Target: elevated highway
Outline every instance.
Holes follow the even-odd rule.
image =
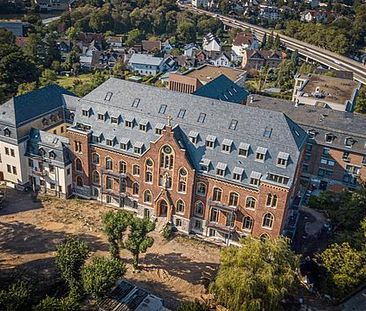
[[[327,50],[284,35],[273,31],[274,35],[279,35],[282,45],[290,50],[297,50],[299,54],[303,56],[307,59],[313,60],[323,65],[333,69],[340,70],[352,71],[355,80],[365,85],[366,85],[366,66],[361,63],[349,58]],[[221,20],[226,25],[230,27],[242,29],[251,29],[257,36],[261,40],[265,34],[270,35],[272,31],[259,26],[237,20],[233,18],[196,8],[189,5],[179,3],[179,6],[183,9],[191,11],[197,14],[205,14]]]

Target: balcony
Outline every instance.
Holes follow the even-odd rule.
[[[107,189],[104,187],[103,186],[101,190],[102,194],[112,195],[110,196],[119,197],[125,197],[126,195],[126,193],[125,192],[121,192],[117,191],[114,189]]]
[[[43,169],[41,170],[36,169],[32,169],[32,174],[33,174],[40,177],[45,177],[47,175],[47,171]]]
[[[217,208],[222,211],[227,212],[236,212],[238,210],[238,206],[230,206],[223,203],[219,201],[215,201],[211,199],[209,199],[208,202],[210,207],[214,207]]]
[[[215,222],[209,221],[207,225],[208,228],[210,228],[226,233],[231,233],[235,232],[235,227],[227,226],[226,225]]]
[[[104,169],[102,169],[101,172],[103,174],[111,176],[117,178],[121,179],[125,179],[127,177],[126,173],[122,173],[116,172],[112,170]]]

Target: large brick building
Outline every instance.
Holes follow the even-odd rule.
[[[302,172],[302,177],[309,180],[313,184],[318,186],[321,190],[328,189],[338,191],[345,188],[352,189],[358,187],[358,177],[366,181],[366,117],[360,114],[347,112],[343,112],[321,107],[296,104],[290,101],[275,99],[257,95],[252,95],[248,100],[248,105],[254,107],[258,107],[275,111],[280,111],[284,113],[302,127],[307,132],[309,137],[306,148]]]
[[[288,208],[297,190],[297,186],[307,135],[299,126],[281,112],[265,112],[259,109],[157,88],[116,79],[110,79],[77,102],[73,126],[68,128],[68,136],[73,156],[73,187],[75,195],[96,200],[132,211],[142,216],[163,221],[171,221],[180,232],[193,233],[209,238],[221,240],[227,243],[235,241],[241,236],[251,234],[255,236],[278,236],[283,229]]]

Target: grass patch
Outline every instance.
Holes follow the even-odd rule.
[[[76,76],[58,76],[56,83],[63,87],[67,89],[72,89],[74,81],[77,80],[81,80],[84,84],[86,81],[86,83],[90,82],[92,75],[91,73],[86,73],[88,74],[83,74]]]

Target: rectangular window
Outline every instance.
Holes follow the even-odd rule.
[[[177,117],[183,119],[185,115],[186,111],[186,109],[180,109],[179,113],[178,113]]]
[[[222,169],[217,169],[216,172],[217,175],[220,176],[224,176],[224,170]]]
[[[16,176],[17,172],[16,167],[14,166],[12,166],[12,170],[13,174],[15,174]]]
[[[279,166],[286,167],[287,163],[287,160],[282,158],[278,158],[277,165]]]
[[[140,130],[146,132],[146,125],[144,124],[140,124],[139,127]]]
[[[120,149],[125,150],[127,150],[127,144],[125,143],[120,143]]]
[[[207,139],[206,143],[206,147],[210,148],[214,148],[214,142],[212,141],[208,141]]]
[[[89,116],[89,111],[87,110],[82,110],[82,115],[85,116]]]
[[[239,153],[238,151],[239,156],[247,157],[248,155],[248,150],[239,148]]]
[[[12,173],[11,166],[12,165],[7,164],[7,171],[8,173]]]
[[[344,152],[342,156],[342,160],[345,161],[350,161],[350,156],[349,158],[350,154],[349,152]]]
[[[32,159],[28,159],[28,163],[29,167],[33,168],[34,164]]]
[[[288,183],[289,179],[288,177],[272,174],[269,173],[267,179],[274,182],[286,185]]]
[[[213,208],[211,209],[210,220],[212,222],[218,222],[219,211],[217,209]]]
[[[265,155],[265,154],[257,152],[256,155],[256,160],[259,161],[264,161]]]
[[[132,107],[137,108],[139,104],[140,100],[140,98],[135,98],[131,106]]]
[[[322,151],[323,156],[328,156],[330,151],[330,149],[326,147],[323,148],[323,153]]]
[[[112,178],[108,177],[106,179],[106,189],[111,190],[113,185],[113,181]]]
[[[142,149],[138,147],[134,147],[134,153],[139,154],[141,154]]]
[[[106,139],[106,145],[108,146],[112,146],[113,145],[113,141],[109,139]]]
[[[205,121],[206,115],[205,113],[200,113],[199,117],[198,118],[197,122],[202,123],[206,122]]]
[[[162,134],[162,129],[158,128],[155,129],[155,134],[160,135]]]
[[[113,94],[112,92],[107,92],[104,99],[106,101],[110,101],[111,98]]]
[[[255,178],[250,178],[250,183],[251,185],[258,186],[259,184],[259,179]]]
[[[168,105],[162,104],[159,109],[159,114],[165,114],[167,106]]]
[[[239,181],[241,180],[241,175],[236,173],[233,173],[233,179]]]
[[[75,152],[81,153],[82,151],[82,145],[80,141],[75,141]]]
[[[111,123],[114,124],[118,124],[118,118],[114,117],[111,117]]]
[[[129,128],[132,128],[133,126],[133,122],[131,121],[126,120],[125,122],[125,126]]]
[[[5,154],[8,155],[9,155],[9,148],[7,147],[5,147]]]
[[[10,149],[10,155],[13,157],[15,157],[15,154],[14,149]]]
[[[105,117],[105,115],[103,114],[98,114],[98,120],[100,120],[104,121]]]

